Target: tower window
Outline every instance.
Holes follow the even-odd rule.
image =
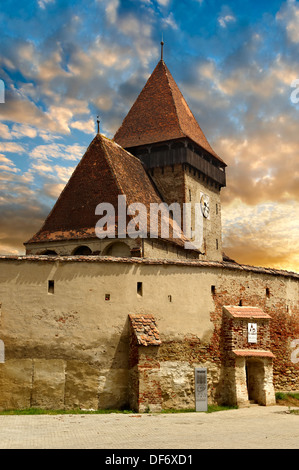
[[[110,294],[105,294],[105,301],[110,301]]]
[[[216,215],[218,215],[218,204],[216,202]]]
[[[142,296],[143,294],[143,287],[142,282],[137,282],[137,295]]]
[[[266,297],[269,298],[270,296],[270,290],[267,286],[266,291]]]
[[[191,191],[189,188],[189,200],[190,202],[192,198],[191,195]]]
[[[216,250],[218,250],[219,246],[218,239],[216,239]]]
[[[216,286],[215,285],[211,285],[211,291],[212,295],[215,295],[216,293]]]
[[[54,294],[54,280],[48,280],[48,293],[50,294]]]

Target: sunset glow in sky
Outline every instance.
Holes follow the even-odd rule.
[[[26,2],[7,0],[1,2],[0,17],[1,30],[0,79],[5,83],[5,103],[0,103],[0,254],[24,253],[23,245],[40,227],[96,132],[96,116],[100,116],[102,133],[109,137],[113,136],[160,58],[160,42],[163,33],[165,62],[214,150],[227,164],[227,187],[222,190],[223,245],[225,253],[240,263],[299,271],[299,104],[291,101],[292,82],[299,77],[299,1],[234,0],[230,1],[202,0],[30,0]]]

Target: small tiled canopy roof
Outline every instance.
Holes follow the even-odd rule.
[[[214,151],[205,136],[171,74],[163,60],[160,60],[141,92],[134,103],[114,137],[115,141],[125,148],[129,148],[187,137],[200,146],[212,155],[225,166],[227,166],[220,157]]]
[[[244,306],[224,306],[223,308],[224,312],[228,314],[234,318],[245,318],[251,319],[249,318],[260,319],[271,319],[270,315],[269,315],[259,308],[258,307]]]
[[[133,331],[137,340],[138,345],[147,346],[158,346],[161,344],[160,335],[156,323],[154,316],[150,314],[130,314],[129,317]]]
[[[241,357],[269,357],[274,358],[275,356],[271,351],[252,349],[248,349],[246,350],[233,350],[233,352],[236,356]]]

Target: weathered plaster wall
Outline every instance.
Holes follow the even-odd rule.
[[[203,218],[203,244],[201,248],[203,253],[205,253],[205,259],[221,261],[222,259],[222,238],[221,209],[220,190],[214,186],[215,184],[207,182],[207,178],[202,175],[199,179],[199,175],[190,168],[186,170],[184,175],[185,185],[185,193],[186,201],[189,201],[189,195],[191,196],[192,214],[191,222],[193,230],[195,230],[195,220],[196,214],[195,209],[195,205],[200,203],[201,192],[209,197],[210,211],[209,218]]]
[[[194,407],[194,366],[208,367],[209,394],[211,402],[216,400],[222,375],[221,365],[222,351],[222,305],[238,305],[241,298],[243,305],[257,305],[271,315],[271,350],[276,356],[274,363],[274,376],[276,389],[299,390],[298,365],[291,362],[291,340],[299,337],[298,279],[239,268],[229,270],[229,265],[194,262],[147,261],[112,259],[104,261],[99,258],[87,260],[82,257],[75,259],[8,259],[3,256],[0,260],[0,299],[1,307],[0,338],[5,343],[5,363],[0,365],[0,408],[38,406],[57,408],[80,408],[120,407],[128,404],[134,367],[129,365],[129,336],[128,313],[151,313],[155,317],[163,344],[155,351],[158,366],[151,371],[145,367],[144,356],[138,365],[143,368],[144,383],[139,383],[145,409],[148,402],[146,396],[150,389],[143,384],[159,375],[162,407]],[[54,281],[54,293],[48,293],[49,280]],[[144,347],[147,356],[151,352]],[[266,295],[266,287],[271,291]]]
[[[165,202],[169,204],[176,202],[180,204],[182,209],[184,203],[191,203],[191,225],[193,232],[195,229],[195,204],[200,202],[200,196],[201,192],[209,196],[210,204],[210,218],[203,220],[203,243],[200,249],[205,254],[199,258],[219,261],[222,260],[221,212],[220,190],[215,184],[207,181],[207,178],[203,175],[199,176],[197,171],[188,166],[184,167],[180,164],[166,167],[154,169],[152,177]],[[181,216],[183,219],[183,212]]]

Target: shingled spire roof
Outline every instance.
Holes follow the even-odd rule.
[[[171,74],[163,60],[161,59],[154,70],[114,137],[115,141],[124,148],[128,148],[187,137],[207,151],[220,161],[224,163],[211,147]]]
[[[25,244],[48,241],[92,238],[96,238],[95,226],[100,217],[95,214],[96,206],[101,203],[110,203],[114,207],[116,216],[116,227],[117,221],[118,195],[126,196],[127,206],[133,203],[142,203],[146,207],[149,218],[150,213],[150,203],[162,204],[162,202],[139,159],[128,152],[111,140],[98,133],[92,141],[40,230]],[[183,247],[185,241],[189,241],[182,235],[182,239],[174,238],[167,240]],[[127,222],[134,216],[127,216]]]

